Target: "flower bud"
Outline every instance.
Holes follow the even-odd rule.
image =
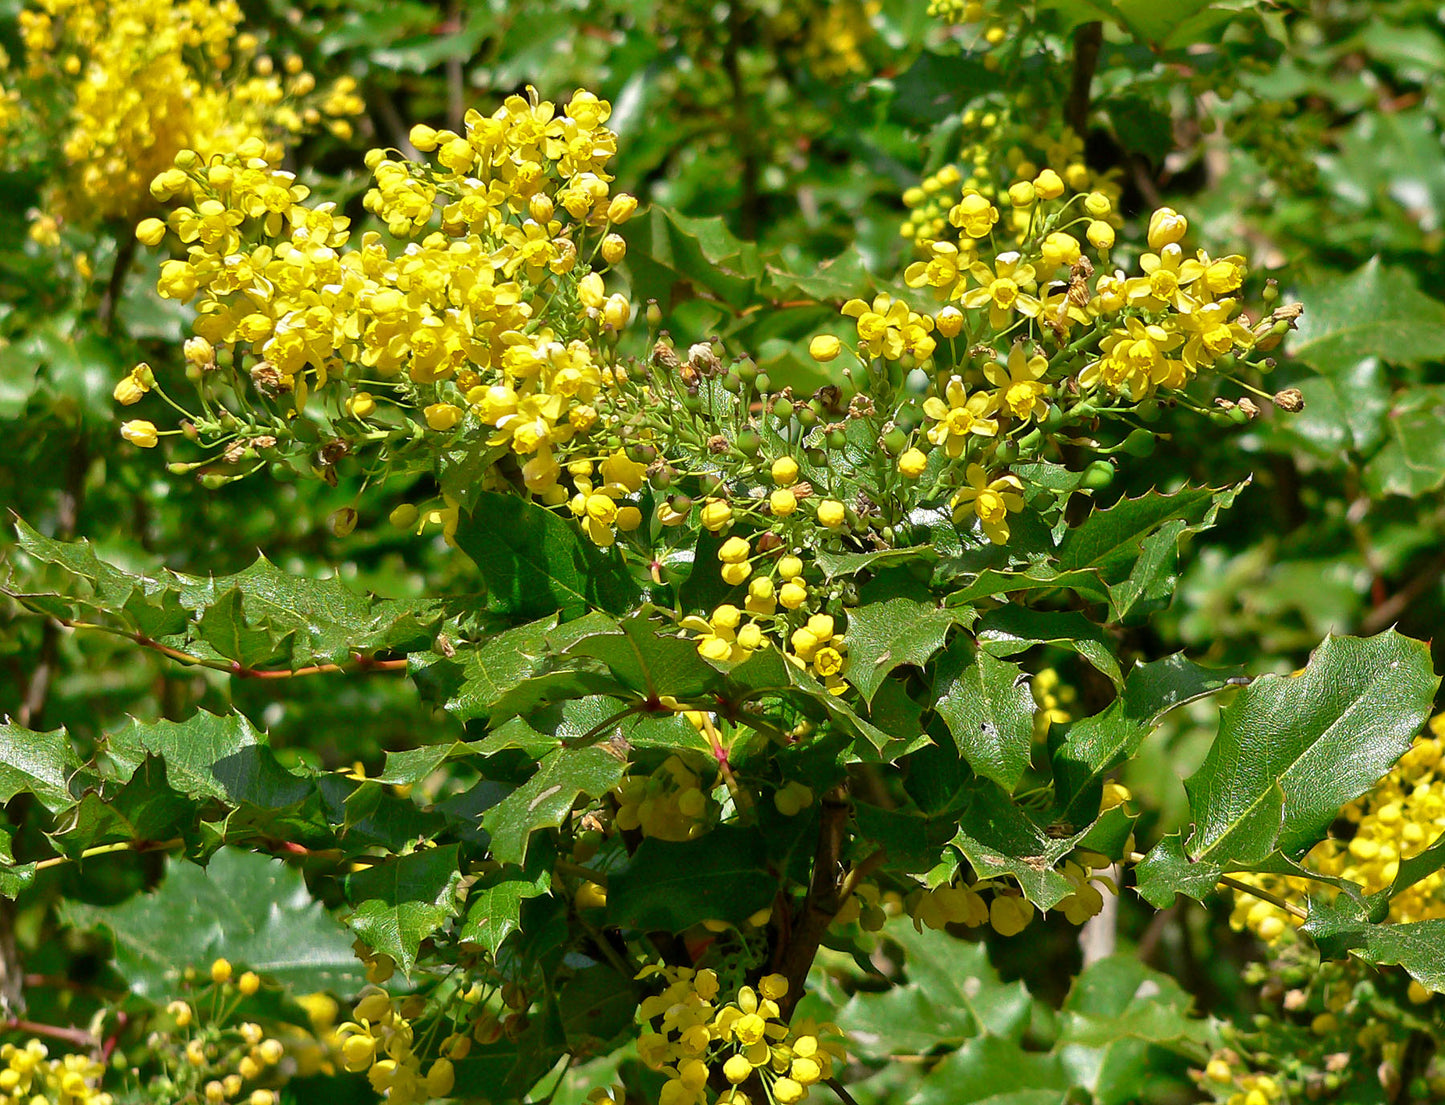
[[[166,225],[161,219],[151,217],[143,220],[137,226],[135,232],[136,239],[144,245],[151,247],[157,246],[163,241],[166,231]]]
[[[603,240],[601,247],[601,253],[604,260],[609,264],[616,264],[624,258],[626,253],[626,241],[618,234],[608,234]]]
[[[629,220],[638,208],[638,201],[634,196],[624,193],[619,193],[611,199],[606,213],[608,221],[615,224],[622,224]]]
[[[821,334],[812,338],[809,347],[809,354],[814,360],[824,363],[834,360],[839,354],[841,350],[841,341],[836,336],[829,334]]]
[[[158,442],[158,433],[154,424],[146,420],[130,420],[121,425],[121,435],[128,442],[140,448],[154,448]]]
[[[1179,242],[1186,235],[1188,228],[1187,219],[1170,208],[1165,207],[1157,210],[1152,214],[1148,225],[1147,242],[1150,249],[1157,251],[1167,245]]]

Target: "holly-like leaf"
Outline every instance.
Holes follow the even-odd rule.
[[[994,782],[979,778],[964,790],[964,804],[959,817],[959,831],[952,842],[981,878],[1011,875],[1018,881],[1028,899],[1040,909],[1050,909],[1074,891],[1073,885],[1054,868],[1075,846],[1086,830],[1063,836],[1054,836],[1037,823]]]
[[[923,666],[942,645],[954,620],[950,614],[935,605],[900,596],[881,601],[866,602],[850,611],[847,630],[848,654],[847,680],[869,701],[890,672],[900,665]]]
[[[1310,905],[1310,916],[1300,929],[1315,942],[1323,957],[1338,959],[1351,955],[1380,966],[1399,965],[1423,986],[1437,993],[1445,992],[1445,919],[1438,918],[1406,923],[1381,923],[1389,901],[1384,895],[1363,903],[1341,893],[1331,901],[1313,901]]]
[[[473,511],[460,517],[456,537],[457,545],[476,563],[486,587],[486,609],[518,618],[537,618],[559,612],[564,619],[577,617],[592,608],[621,613],[636,600],[637,590],[615,549],[605,552],[588,541],[575,525],[542,506],[513,495],[485,491],[477,495]]]
[[[646,930],[679,932],[700,921],[711,920],[739,923],[771,901],[777,889],[777,877],[770,873],[767,851],[758,833],[739,827],[721,826],[694,840],[680,843],[651,838],[643,840],[627,867],[608,878],[607,918],[610,923]]]
[[[720,673],[700,657],[693,642],[662,633],[664,626],[644,612],[615,623],[605,632],[590,634],[569,647],[569,655],[589,656],[602,662],[623,687],[653,703],[665,695],[685,700],[702,695],[722,682]]]
[[[940,695],[934,708],[948,727],[962,757],[977,774],[992,779],[1011,792],[1027,768],[1032,742],[1035,704],[1027,681],[1018,665],[999,659],[982,650],[968,663],[961,649],[954,648],[939,662],[936,685]]]
[[[488,718],[497,703],[521,682],[540,671],[548,656],[547,635],[558,623],[554,615],[501,632],[474,644],[455,646],[451,656],[430,652],[414,654],[408,658],[412,677],[424,695],[437,702],[463,722]]]
[[[1186,487],[1168,496],[1153,490],[1136,498],[1125,498],[1107,509],[1095,510],[1079,525],[1069,530],[1058,551],[1058,563],[1061,570],[1068,571],[1093,568],[1108,582],[1115,583],[1128,579],[1141,555],[1144,540],[1168,522],[1178,519],[1187,523],[1182,532],[1193,532],[1211,525],[1219,510],[1228,507],[1249,481],[1245,481],[1233,487],[1217,490],[1201,487]]]
[[[1048,564],[1038,563],[1020,571],[983,570],[961,589],[948,595],[944,604],[950,608],[970,605],[983,598],[998,597],[1013,594],[1043,594],[1060,590],[1071,590],[1084,597],[1098,601],[1108,601],[1109,594],[1096,572],[1090,569],[1060,572]]]
[[[387,857],[380,862],[350,875],[347,880],[347,896],[355,908],[347,923],[373,950],[390,955],[402,971],[409,974],[415,964],[420,944],[458,912],[456,893],[461,877],[458,846],[450,845]]]
[[[1386,420],[1387,437],[1384,445],[1364,468],[1364,486],[1371,496],[1401,495],[1414,498],[1436,490],[1445,482],[1445,430],[1441,427],[1445,418],[1445,387],[1418,387],[1405,392]]]
[[[291,668],[349,661],[354,653],[418,650],[431,641],[441,617],[439,605],[431,601],[411,602],[379,598],[354,591],[337,578],[316,579],[285,573],[261,556],[242,572],[220,577],[196,577],[168,571],[138,573],[122,569],[100,557],[88,541],[62,542],[43,536],[22,521],[15,524],[20,547],[36,561],[53,565],[68,574],[63,592],[16,592],[17,599],[32,609],[57,616],[75,617],[84,612],[116,623],[138,635],[204,660],[225,660],[249,668],[274,665]]]
[[[217,799],[231,806],[251,805],[268,811],[294,808],[316,794],[313,779],[293,774],[281,766],[261,735],[242,714],[216,715],[201,710],[182,723],[163,719],[149,724],[134,719],[123,729],[106,737],[106,750],[110,759],[129,776],[151,755],[165,760],[169,785],[194,800]]]
[[[1166,713],[1178,706],[1245,681],[1239,669],[1206,669],[1177,654],[1137,667],[1127,676],[1120,694],[1104,711],[1071,724],[1066,738],[1053,754],[1056,796],[1063,808],[1062,819],[1071,823],[1083,823],[1097,814],[1097,794],[1090,800],[1086,793],[1086,783],[1130,758]]]
[[[527,844],[532,833],[542,828],[559,826],[580,796],[597,798],[619,783],[625,766],[625,756],[608,742],[581,748],[561,747],[548,754],[541,762],[537,771],[527,782],[487,812],[483,819],[483,826],[491,836],[492,856],[499,861],[521,864],[525,859]]]
[[[1165,838],[1138,868],[1140,890],[1154,905],[1167,904],[1176,890],[1199,898],[1227,870],[1249,870],[1278,850],[1291,859],[1299,856],[1321,837],[1340,808],[1373,786],[1408,747],[1428,715],[1439,680],[1433,673],[1427,646],[1391,631],[1370,638],[1330,637],[1315,651],[1304,671],[1288,677],[1264,676],[1243,690],[1221,714],[1219,732],[1201,767],[1186,783],[1194,831],[1186,846],[1176,837]]]
[[[70,790],[70,779],[82,767],[65,730],[35,732],[4,721],[0,726],[0,804],[7,802],[18,793],[31,793],[47,810],[57,812],[72,805],[76,800]]]
[[[521,902],[547,892],[551,885],[551,872],[545,869],[535,877],[530,877],[518,866],[509,864],[483,876],[468,891],[466,916],[459,935],[460,939],[478,943],[494,956],[509,936],[521,928]]]
[[[188,968],[203,974],[214,959],[224,956],[239,970],[250,969],[299,993],[329,990],[344,997],[354,994],[363,982],[362,970],[351,949],[351,935],[312,898],[300,873],[279,861],[225,847],[203,868],[179,859],[167,860],[165,876],[156,890],[106,908],[68,900],[60,906],[61,922],[82,930],[106,929],[114,942],[116,967],[135,994],[159,1003],[175,995]]]

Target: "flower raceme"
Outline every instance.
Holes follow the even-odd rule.
[[[256,37],[241,30],[242,8],[232,0],[134,0],[120,5],[98,0],[32,0],[19,13],[19,27],[25,51],[23,68],[3,74],[4,83],[27,89],[63,83],[67,105],[63,118],[29,120],[43,133],[57,133],[67,176],[46,191],[43,217],[32,226],[32,235],[44,239],[57,222],[92,226],[106,219],[138,220],[154,206],[148,189],[153,177],[169,168],[178,152],[189,149],[206,161],[253,139],[263,142],[273,160],[306,129],[325,124],[341,138],[351,136],[350,117],[364,108],[352,78],[342,78],[323,91],[293,56],[279,65],[262,53]],[[57,97],[38,93],[23,98],[31,111]]]

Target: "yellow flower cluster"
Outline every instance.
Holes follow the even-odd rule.
[[[181,149],[196,149],[203,158],[234,149],[247,139],[265,140],[273,160],[281,156],[283,142],[328,117],[339,136],[350,136],[348,117],[364,109],[353,80],[344,77],[323,94],[295,56],[280,66],[258,52],[257,38],[239,31],[243,13],[236,0],[132,0],[121,5],[104,0],[33,0],[18,16],[26,54],[23,81],[40,82],[62,75],[68,86],[68,116],[58,124],[67,173],[47,195],[48,220],[36,224],[42,237],[55,220],[89,223],[116,217],[134,223],[152,203],[146,187]]]
[[[1216,1054],[1211,1058],[1204,1071],[1203,1082],[1210,1089],[1232,1090],[1225,1099],[1226,1105],[1271,1105],[1285,1098],[1284,1090],[1276,1079],[1263,1073],[1244,1072],[1236,1075],[1234,1068],[1240,1061],[1235,1053],[1227,1051]]]
[[[625,296],[604,297],[601,275],[585,271],[592,250],[620,257],[609,230],[635,212],[636,200],[610,191],[606,166],[615,149],[615,135],[604,127],[611,105],[580,89],[561,113],[531,92],[509,98],[490,117],[470,110],[462,134],[415,126],[410,141],[432,159],[418,164],[375,149],[366,157],[374,182],[365,206],[407,244],[395,253],[372,231],[353,246],[348,221],[330,204],[306,205],[307,193],[258,140],[211,159],[187,152],[152,183],[157,198],[182,201],[167,219],[187,258],[163,263],[158,287],[163,296],[197,303],[196,334],[217,349],[230,347],[239,379],[253,385],[252,406],[282,398],[281,416],[304,409],[309,394],[327,387],[337,417],[362,423],[361,438],[387,439],[395,416],[378,402],[373,388],[418,413],[416,432],[449,438],[479,424],[491,430],[481,445],[493,458],[514,458],[527,489],[550,505],[569,503],[596,542],[609,544],[615,529],[641,524],[640,512],[618,500],[641,489],[642,468],[618,453],[601,461],[601,483],[594,483],[590,460],[575,456],[599,422],[598,401],[626,375],[604,365],[586,337],[620,329],[631,313]],[[577,461],[573,495],[561,485],[563,461]],[[159,243],[165,227],[147,222],[137,231],[144,241]]]
[[[423,1074],[421,1056],[416,1053],[412,1020],[406,1014],[408,1010],[383,989],[369,986],[362,993],[353,1011],[354,1020],[343,1023],[337,1030],[341,1041],[342,1064],[347,1071],[366,1073],[373,1089],[395,1105],[406,1105],[448,1096],[456,1083],[453,1061],[445,1055],[433,1061]],[[465,1054],[465,1049],[448,1048]]]
[[[110,1093],[100,1091],[99,1087],[105,1068],[90,1055],[68,1054],[52,1059],[46,1045],[33,1037],[22,1046],[7,1043],[0,1047],[0,1102],[4,1105],[111,1105],[113,1098]]]
[[[673,841],[693,840],[706,831],[717,810],[699,775],[693,771],[677,756],[673,754],[653,773],[641,775],[627,774],[613,792],[618,805],[613,824],[621,830],[639,830],[644,836]]]
[[[1341,816],[1355,827],[1349,840],[1331,837],[1316,845],[1303,862],[1308,869],[1360,884],[1367,895],[1389,888],[1402,861],[1423,852],[1445,833],[1445,713],[1431,719],[1428,734],[1420,735],[1392,771],[1368,793],[1346,807]],[[1398,924],[1445,917],[1445,872],[1436,871],[1396,896],[1390,903],[1389,920]],[[1237,929],[1249,928],[1266,941],[1276,941],[1296,919],[1274,905],[1238,891],[1230,923]],[[1240,875],[1240,880],[1302,905],[1309,894],[1318,893],[1320,885],[1301,878],[1266,875]]]
[[[800,467],[794,456],[784,453],[759,463],[759,472],[766,472],[775,488],[763,499],[740,501],[736,512],[730,502],[715,497],[705,502],[699,515],[704,528],[723,534],[748,522],[767,527],[758,537],[728,536],[717,549],[721,577],[728,586],[747,588],[739,606],[731,602],[718,605],[707,618],[691,615],[680,622],[681,627],[695,633],[699,654],[717,663],[738,663],[771,640],[795,666],[810,672],[835,694],[844,693],[847,661],[846,643],[834,617],[821,609],[821,593],[816,582],[809,583],[809,567],[798,553],[815,544],[817,533],[842,533],[849,525],[847,507],[838,500],[816,496],[812,486],[800,480]],[[667,505],[659,507],[659,517],[667,525]],[[799,552],[788,552],[790,541]]]
[[[960,117],[963,130],[972,137],[960,151],[958,162],[946,164],[903,193],[902,199],[910,214],[900,227],[900,235],[924,253],[949,234],[950,225],[966,232],[959,239],[959,249],[971,250],[965,238],[976,242],[1001,223],[995,232],[1014,244],[1022,244],[1028,234],[1031,219],[1026,205],[1013,204],[1014,198],[1028,195],[1018,184],[1028,183],[1033,187],[1041,165],[1064,166],[1052,176],[1060,178],[1072,193],[1098,193],[1110,202],[1110,210],[1094,217],[1114,228],[1123,224],[1114,211],[1122,191],[1115,172],[1096,174],[1084,163],[1084,142],[1067,127],[1056,140],[1037,134],[1005,110],[969,109]],[[1000,215],[999,206],[1012,208],[1006,219]]]
[[[715,1068],[731,1087],[716,1098],[718,1105],[749,1105],[751,1098],[740,1086],[756,1076],[760,1079],[769,1101],[789,1105],[806,1099],[811,1086],[832,1077],[834,1065],[844,1062],[845,1054],[836,1025],[782,1022],[779,1003],[788,991],[788,979],[778,974],[763,975],[756,987],[742,986],[733,1000],[719,1004],[720,981],[713,970],[651,965],[641,971],[638,978],[659,977],[666,985],[661,993],[644,998],[637,1012],[646,1029],[637,1042],[639,1058],[650,1068],[668,1075],[658,1098],[659,1105],[700,1105],[707,1100],[706,1089]]]

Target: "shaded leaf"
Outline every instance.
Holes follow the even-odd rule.
[[[377,864],[351,874],[346,882],[347,896],[355,908],[347,923],[373,950],[390,955],[404,973],[411,973],[421,943],[457,913],[456,891],[461,879],[458,845],[450,845],[386,857]]]

